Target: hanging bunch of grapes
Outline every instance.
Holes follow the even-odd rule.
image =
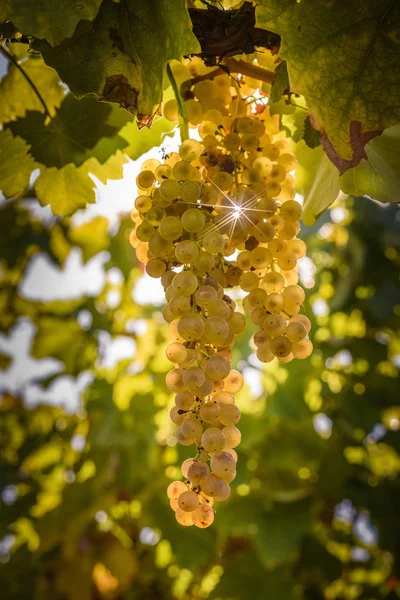
[[[244,80],[239,88],[226,73],[194,84],[184,104],[187,118],[197,139],[185,139],[177,153],[172,153],[162,162],[152,159],[145,162],[137,179],[138,195],[131,216],[136,225],[130,239],[149,276],[161,278],[167,304],[162,313],[169,326],[170,344],[165,352],[173,365],[166,378],[167,389],[176,394],[171,419],[177,426],[175,435],[178,443],[194,447],[193,458],[185,460],[182,466],[183,481],[175,481],[169,485],[167,492],[178,523],[187,526],[208,527],[214,520],[213,504],[230,498],[230,485],[236,476],[237,447],[242,437],[237,426],[241,416],[233,395],[243,387],[243,377],[231,365],[231,351],[236,335],[245,329],[247,314],[259,328],[254,337],[258,359],[266,363],[276,359],[284,362],[307,358],[313,350],[309,338],[310,320],[300,312],[304,299],[304,291],[298,284],[297,261],[306,254],[305,243],[296,237],[300,230],[301,205],[295,200],[294,171],[296,160],[285,132],[279,131],[279,119],[270,116],[268,105],[252,100],[259,83]],[[240,308],[228,293],[237,286],[246,293]],[[171,100],[165,107],[165,117],[177,119],[177,103]]]

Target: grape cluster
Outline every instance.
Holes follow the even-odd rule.
[[[166,376],[167,388],[175,394],[175,404],[170,413],[172,422],[177,425],[176,438],[179,444],[197,447],[194,459],[186,459],[181,467],[184,481],[175,481],[168,486],[168,496],[178,522],[186,526],[208,527],[214,520],[213,501],[225,501],[230,495],[229,483],[235,478],[237,455],[234,449],[240,442],[241,436],[237,426],[241,416],[233,395],[243,387],[242,375],[231,368],[231,350],[236,335],[244,330],[247,318],[225,290],[237,287],[244,291],[243,308],[259,328],[254,338],[259,360],[267,363],[276,358],[283,362],[309,356],[313,348],[309,339],[310,321],[300,313],[305,293],[298,283],[297,261],[306,254],[305,243],[296,237],[300,229],[301,206],[296,200],[293,172],[296,162],[285,132],[279,131],[279,121],[270,115],[267,105],[251,100],[259,82],[242,81],[240,96],[228,74],[196,82],[184,104],[190,126],[196,129],[200,140],[188,139],[182,142],[178,152],[167,155],[163,163],[154,159],[145,161],[136,182],[139,192],[131,216],[136,226],[129,238],[150,277],[161,278],[167,303],[162,313],[169,326],[170,343],[165,352],[173,367]],[[178,119],[176,102],[172,99],[164,108],[164,115],[171,120]]]

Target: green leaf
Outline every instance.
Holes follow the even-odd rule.
[[[176,124],[169,121],[163,117],[155,120],[150,128],[146,128],[138,130],[136,123],[129,123],[120,131],[120,135],[128,144],[128,146],[124,148],[124,153],[128,155],[131,159],[135,160],[155,146],[161,146],[166,137],[173,135]]]
[[[72,35],[79,21],[83,19],[91,21],[97,15],[101,0],[67,0],[60,3],[49,0],[5,0],[0,10],[0,22],[12,21],[21,33],[37,38],[45,39],[52,45],[58,44],[64,39]]]
[[[40,359],[51,356],[60,360],[65,364],[68,371],[73,371],[82,354],[85,344],[85,334],[75,319],[60,319],[52,317],[42,317],[38,324],[38,331],[34,339],[31,349],[31,353],[33,357]]]
[[[303,134],[302,138],[308,147],[312,149],[317,147],[320,143],[320,133],[312,127],[310,118],[311,117],[307,116],[304,122],[304,127]]]
[[[363,159],[355,168],[350,169],[343,174],[340,179],[341,186],[344,192],[358,196],[367,195],[382,202],[398,202],[398,195],[400,187],[400,126],[394,126],[384,131],[380,136],[376,137],[369,142],[365,148],[368,160]]]
[[[36,42],[34,47],[41,52],[46,63],[56,69],[60,77],[78,98],[91,93],[96,94],[100,99],[118,103],[132,113],[138,115],[138,121],[145,123],[156,111],[161,99],[164,86],[165,66],[170,59],[181,59],[183,55],[199,52],[199,45],[192,31],[185,0],[153,0],[145,2],[138,2],[127,0],[116,3],[111,0],[104,0],[94,22],[80,21],[74,35],[55,48],[45,41]]]
[[[397,1],[366,2],[362,0],[333,0],[327,4],[316,0],[299,1],[293,0],[263,0],[257,11],[257,24],[283,36],[280,54],[287,62],[291,89],[305,97],[311,115],[313,126],[321,132],[321,142],[331,158],[342,172],[358,163],[364,155],[364,145],[382,130],[400,122],[400,106],[398,96],[400,77],[398,66],[400,55],[400,44],[398,34],[400,5]]]
[[[44,108],[33,88],[15,65],[11,62],[7,73],[0,82],[0,123],[26,115],[26,111],[31,110],[43,112]],[[65,93],[55,70],[45,65],[40,56],[32,54],[20,61],[23,68],[26,73],[34,83],[39,92],[43,98],[51,114],[54,114],[54,108],[60,105]]]
[[[289,81],[287,66],[286,61],[284,61],[277,67],[276,72],[275,79],[272,85],[270,97],[270,102],[274,103],[279,101],[284,92],[290,88]]]
[[[70,230],[70,238],[72,242],[80,246],[83,250],[83,256],[85,261],[89,260],[92,256],[105,249],[109,246],[110,240],[108,232],[108,219],[103,216],[98,216],[92,220]]]
[[[312,149],[307,147],[304,141],[302,140],[297,144],[295,153],[298,161],[296,171],[296,191],[304,196],[303,219],[306,225],[311,225],[322,212],[335,201],[340,191],[339,176],[339,171],[331,161],[323,150],[321,146]]]
[[[87,203],[95,202],[94,183],[89,179],[87,171],[84,166],[78,167],[72,164],[69,164],[60,169],[54,168],[43,169],[35,184],[35,188],[38,200],[44,206],[49,204],[54,214],[66,216],[70,215],[80,208],[84,208]]]
[[[109,157],[102,165],[96,158],[93,157],[87,160],[82,166],[82,170],[86,169],[87,173],[93,174],[96,177],[103,183],[111,179],[120,179],[123,175],[123,165],[127,163],[127,159],[124,152],[123,154],[119,149],[117,152]]]
[[[92,156],[103,162],[118,149],[127,145],[117,134],[123,125],[132,118],[128,113],[111,104],[97,102],[92,96],[78,100],[69,94],[62,103],[54,119],[47,123],[45,114],[34,111],[28,111],[25,117],[6,124],[6,128],[10,129],[14,134],[23,137],[31,146],[30,152],[35,159],[49,167],[61,167],[69,163],[73,163],[78,166]]]
[[[34,159],[28,154],[29,148],[28,144],[18,136],[14,138],[10,131],[4,130],[0,132],[0,190],[6,198],[14,196],[22,192],[28,187],[32,171],[38,166]]]

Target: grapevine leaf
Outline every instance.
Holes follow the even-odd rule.
[[[95,18],[102,0],[81,0],[77,2],[73,0],[67,0],[61,3],[50,0],[5,0],[0,10],[0,22],[11,21],[21,33],[40,39],[45,39],[53,46],[58,44],[67,37],[72,35],[79,21],[83,19],[90,21]]]
[[[307,225],[311,225],[316,219],[328,206],[332,204],[337,197],[340,191],[339,176],[339,171],[324,152],[320,145],[313,149],[308,148],[302,139],[297,145],[296,150],[297,163],[296,174],[296,188],[298,192],[304,196],[303,220]]]
[[[290,89],[289,82],[288,73],[286,61],[284,61],[277,67],[276,72],[275,79],[272,85],[270,97],[270,101],[274,103],[279,101],[284,92]]]
[[[371,140],[366,146],[366,153],[369,161],[364,159],[354,168],[348,170],[341,176],[340,181],[343,191],[349,194],[358,196],[367,195],[382,202],[398,202],[398,195],[400,187],[400,126],[395,126],[385,130],[380,136]]]
[[[45,41],[37,41],[34,46],[41,52],[46,63],[56,69],[60,77],[77,97],[92,93],[102,100],[118,103],[130,112],[138,115],[139,124],[143,125],[150,122],[160,103],[164,86],[165,70],[166,63],[172,59],[181,59],[182,55],[199,52],[199,45],[192,31],[185,0],[136,2],[132,0],[125,0],[117,3],[110,0],[104,0],[97,16],[93,22],[83,20],[79,23],[73,36],[65,40],[54,48]]]
[[[19,137],[14,137],[10,131],[4,130],[0,132],[0,190],[6,198],[14,196],[22,192],[28,187],[32,171],[38,166],[34,159],[28,154],[29,150],[29,146],[24,140]]]
[[[292,90],[304,96],[310,110],[312,125],[321,132],[321,143],[331,159],[342,173],[351,167],[356,166],[365,155],[364,145],[384,129],[398,123],[400,119],[400,106],[398,100],[400,84],[400,75],[397,67],[400,56],[400,41],[398,35],[400,4],[395,0],[386,0],[376,3],[359,0],[333,0],[328,4],[313,0],[298,2],[294,0],[264,0],[258,8],[258,24],[279,33],[282,37],[281,56],[287,60],[290,84]]]
[[[14,134],[23,137],[31,146],[30,152],[35,159],[49,167],[61,167],[66,164],[73,163],[78,166],[92,156],[103,162],[118,149],[123,148],[126,144],[120,137],[116,135],[122,126],[132,118],[128,113],[111,104],[97,102],[94,98],[89,97],[78,100],[69,94],[62,103],[54,119],[47,123],[45,115],[36,111],[28,111],[24,117],[5,124]]]
[[[84,223],[70,230],[70,238],[72,242],[80,246],[83,250],[83,257],[86,262],[88,260],[93,256],[99,252],[106,249],[109,245],[110,241],[110,237],[108,233],[108,219],[103,216],[98,216],[92,220]]]
[[[172,136],[176,125],[164,118],[158,118],[153,123],[150,129],[146,128],[139,131],[138,130],[135,123],[127,123],[120,132],[120,136],[128,143],[128,146],[124,148],[124,152],[132,159],[135,160],[155,146],[161,146],[167,136]]]
[[[313,128],[311,124],[310,118],[311,117],[307,116],[304,122],[303,139],[308,147],[312,149],[320,145],[320,132]]]
[[[55,214],[66,216],[70,215],[80,208],[84,208],[87,203],[95,202],[94,184],[89,178],[85,166],[77,167],[73,164],[69,164],[60,169],[54,168],[48,168],[43,170],[35,183],[35,188],[38,199],[42,205],[49,205]]]
[[[44,109],[32,87],[16,66],[11,62],[7,73],[0,82],[0,123],[23,116],[29,110],[39,111],[43,112]],[[59,106],[66,92],[61,85],[56,72],[45,64],[39,55],[32,55],[28,58],[24,57],[22,65],[25,72],[35,84],[36,87],[44,99],[51,114],[54,114],[54,108]]]
[[[51,356],[63,361],[68,371],[72,371],[80,357],[85,340],[85,335],[77,321],[74,319],[59,319],[55,317],[51,317],[43,316],[38,323],[38,331],[34,339],[31,349],[31,353],[33,357],[40,359]]]
[[[127,161],[126,155],[117,149],[117,152],[109,157],[102,165],[96,158],[93,157],[84,162],[81,169],[85,168],[88,174],[92,174],[99,179],[102,183],[106,183],[107,180],[114,179],[120,179],[123,175],[123,166]]]

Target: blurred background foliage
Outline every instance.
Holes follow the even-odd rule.
[[[247,384],[236,400],[242,411],[238,474],[230,501],[219,510],[214,525],[206,530],[180,527],[171,515],[165,490],[170,481],[180,477],[179,465],[191,450],[176,446],[168,413],[173,401],[164,386],[166,333],[159,304],[149,302],[143,293],[149,283],[128,242],[131,223],[126,213],[119,216],[109,234],[107,217],[99,216],[77,226],[71,219],[46,216],[35,200],[22,197],[0,207],[0,268],[1,272],[0,401],[0,579],[3,599],[122,600],[201,599],[270,600],[393,599],[400,597],[400,577],[398,524],[400,453],[399,369],[400,365],[400,209],[395,205],[385,206],[362,197],[337,202],[311,227],[303,227],[302,236],[309,248],[302,270],[303,284],[308,288],[306,314],[312,319],[315,350],[310,360],[262,366],[249,343],[252,325],[238,338],[232,360],[245,375]],[[96,289],[81,294],[73,277],[55,300],[45,301],[28,294],[28,279],[39,275],[32,265],[38,258],[60,274],[79,251],[89,280],[91,260],[102,256],[105,274]]]

